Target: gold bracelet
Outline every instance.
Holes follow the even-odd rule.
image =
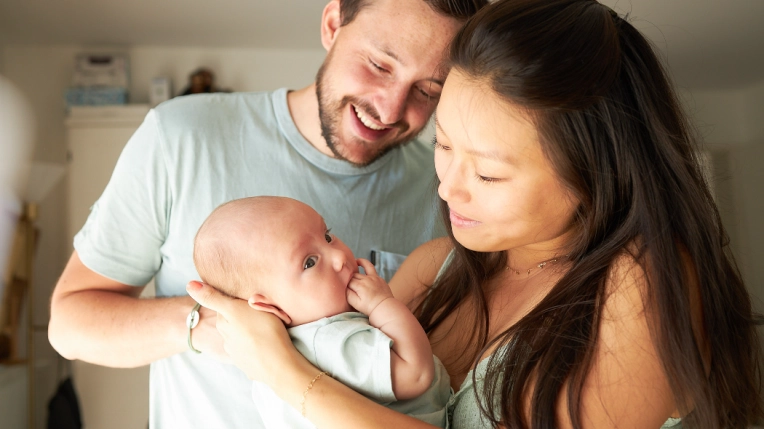
[[[326,372],[322,371],[319,373],[312,379],[303,393],[303,398],[301,404],[301,408],[302,416],[305,417],[306,413],[305,408],[305,404],[307,396],[309,392],[313,387],[314,383],[319,380],[322,376],[327,374]]]

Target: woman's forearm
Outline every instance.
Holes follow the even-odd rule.
[[[325,374],[308,389],[310,383],[320,371],[295,349],[280,318],[266,312],[252,311],[246,301],[225,296],[211,286],[192,281],[187,289],[193,298],[205,307],[218,312],[217,327],[226,344],[225,348],[234,363],[252,379],[268,384],[279,397],[300,412],[305,408],[305,416],[320,429],[396,428],[431,428],[435,427],[414,418],[386,408],[370,400]]]
[[[305,417],[315,424],[318,429],[385,429],[390,427],[412,429],[437,428],[413,417],[392,410],[376,403],[365,397],[339,382],[326,375],[318,379],[308,391],[304,394],[309,384],[320,371],[311,365],[306,365],[294,370],[288,378],[290,382],[281,384],[278,394],[299,412],[305,411]]]

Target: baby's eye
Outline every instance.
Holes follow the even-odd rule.
[[[328,244],[329,243],[330,243],[334,240],[328,230],[325,234],[325,238]]]
[[[316,265],[317,261],[317,257],[316,256],[312,256],[307,258],[304,264],[304,269],[308,269],[313,267]]]

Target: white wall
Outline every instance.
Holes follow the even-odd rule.
[[[745,97],[745,92],[740,90],[732,91],[698,91],[684,90],[680,92],[680,97],[685,104],[686,111],[691,117],[701,136],[704,144],[715,146],[719,145],[723,146],[746,143],[745,122],[745,111],[744,107]]]
[[[201,66],[210,67],[215,73],[218,86],[238,91],[253,91],[275,89],[281,87],[300,88],[312,82],[325,54],[323,50],[210,49],[206,48],[142,46],[127,48],[40,45],[34,46],[0,44],[0,72],[14,83],[30,101],[37,119],[37,134],[34,160],[64,165],[67,161],[64,92],[70,83],[75,55],[79,53],[125,52],[131,60],[131,102],[148,102],[148,87],[152,77],[165,76],[173,80],[175,94],[185,87],[190,72]],[[45,325],[49,317],[49,296],[71,252],[71,245],[66,238],[66,214],[65,182],[61,181],[40,204],[38,226],[40,230],[34,279],[36,324]],[[55,386],[55,354],[47,343],[46,333],[43,329],[36,335],[37,354],[49,362],[38,374],[37,391],[37,428],[43,427],[47,402]]]
[[[764,224],[764,139],[764,81],[755,85],[737,90],[684,92],[683,97],[701,132],[705,145],[715,157],[715,170],[714,177],[717,200],[722,217],[731,239],[731,247],[758,311],[764,312],[764,262]]]
[[[744,117],[746,118],[745,127],[748,132],[747,136],[750,141],[760,144],[764,144],[764,80],[758,84],[751,87],[746,90],[746,95],[743,102],[743,109],[745,113]]]

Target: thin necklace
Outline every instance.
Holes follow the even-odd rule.
[[[547,260],[541,262],[536,265],[539,269],[543,269],[546,265],[555,263],[564,258],[568,258],[569,254],[562,257],[557,257]],[[521,275],[521,271],[518,270],[506,264],[505,269],[517,275]],[[536,268],[534,267],[527,269],[527,275],[530,275],[531,271]]]

